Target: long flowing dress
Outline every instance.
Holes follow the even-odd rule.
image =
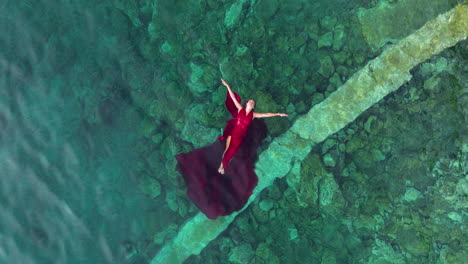
[[[258,119],[252,120],[252,112],[246,115],[244,109],[238,113],[233,101],[227,93],[226,106],[233,118],[228,121],[223,133],[214,143],[187,153],[182,153],[175,155],[177,162],[177,169],[184,178],[187,188],[187,195],[191,200],[208,218],[213,219],[219,216],[228,215],[243,208],[258,183],[258,178],[254,171],[254,164],[257,158],[256,149],[267,135],[267,129],[263,120]],[[226,144],[226,138],[231,134],[231,142],[229,148],[224,156],[223,163],[226,161],[225,174],[220,174],[218,170]],[[240,97],[236,94],[237,101],[241,102]]]

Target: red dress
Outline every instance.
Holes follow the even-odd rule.
[[[244,109],[238,112],[228,93],[226,100],[226,106],[234,118],[229,120],[222,136],[212,144],[192,151],[188,153],[181,153],[176,155],[177,169],[183,176],[187,187],[187,195],[192,201],[208,218],[213,219],[219,216],[228,215],[243,208],[258,183],[258,179],[254,171],[254,163],[257,158],[256,148],[260,145],[267,133],[266,125],[263,120],[257,119],[253,120],[253,111],[246,115]],[[231,143],[223,158],[223,165],[225,169],[225,174],[219,174],[218,170],[225,147],[227,135],[231,135]],[[239,96],[235,94],[238,101],[241,101]]]
[[[229,162],[230,162],[234,155],[238,150],[246,135],[248,130],[248,128],[253,119],[253,113],[251,110],[248,115],[243,107],[238,113],[236,119],[232,119],[227,123],[231,122],[235,124],[228,124],[222,137],[218,139],[222,140],[228,137],[226,136],[231,136],[229,147],[226,151],[222,160],[223,166],[226,172],[228,169]]]

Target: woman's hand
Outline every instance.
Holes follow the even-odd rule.
[[[238,110],[238,112],[241,108],[242,110],[242,104],[241,106],[237,99],[234,93],[231,89],[229,85],[227,84],[225,80],[221,78],[222,84],[226,86],[229,94],[236,107]]]
[[[279,116],[284,116],[282,117],[287,116],[289,116],[287,114],[283,113],[278,113]]]
[[[231,88],[229,86],[224,79],[221,79],[223,86],[224,84],[227,88]]]

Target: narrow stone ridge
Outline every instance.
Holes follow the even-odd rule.
[[[403,0],[393,1],[385,0],[379,2],[379,4],[373,8],[359,10],[357,16],[361,25],[363,33],[367,42],[371,47],[376,48],[382,47],[389,41],[394,43],[415,31],[429,21],[436,18],[440,14],[444,13],[455,7],[455,1],[413,0]]]
[[[259,183],[244,209],[252,202],[263,189],[271,185],[276,177],[283,177],[289,172],[294,163],[302,161],[315,144],[319,143],[351,122],[367,109],[391,92],[397,89],[405,82],[411,78],[409,71],[415,66],[433,56],[467,38],[468,24],[468,5],[460,5],[427,23],[420,29],[394,45],[389,47],[378,57],[370,62],[362,69],[355,74],[342,86],[321,103],[312,108],[307,114],[299,118],[288,132],[275,139],[270,145],[259,157],[256,172],[259,177]],[[225,230],[228,226],[240,212],[225,217],[221,217],[214,221],[207,218],[201,212],[186,222],[172,241],[167,242],[153,259],[150,264],[173,263],[181,263],[192,254],[199,254],[203,248]]]

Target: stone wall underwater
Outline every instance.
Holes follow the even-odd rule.
[[[373,264],[428,263],[444,264],[461,263],[467,258],[467,128],[467,6],[465,0],[221,0],[152,0],[78,1],[56,0],[20,1],[7,0],[0,5],[0,135],[0,263],[129,263],[251,263],[369,263]],[[257,112],[287,112],[288,118],[267,118],[268,136],[258,150],[260,155],[256,167],[259,183],[247,206],[240,212],[211,221],[206,218],[188,199],[184,182],[175,169],[174,155],[210,144],[219,136],[230,116],[224,106],[226,91],[219,78],[224,78],[243,99],[255,98]]]

